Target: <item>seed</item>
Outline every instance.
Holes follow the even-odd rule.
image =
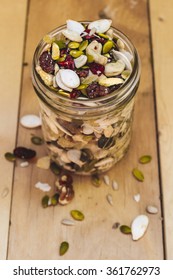
[[[87,88],[88,85],[86,84],[81,84],[77,89],[79,90]]]
[[[125,70],[121,73],[121,77],[126,80],[129,76],[130,76],[131,72],[130,70]]]
[[[23,147],[19,147],[15,148],[13,152],[14,154],[17,158],[26,159],[31,159],[35,157],[36,156],[36,152],[33,150]]]
[[[114,180],[112,182],[112,189],[114,190],[118,190],[119,187],[117,182]]]
[[[120,39],[117,40],[117,45],[120,49],[124,49],[125,47],[124,42]]]
[[[49,197],[48,195],[45,195],[42,199],[41,203],[43,208],[47,208],[48,207]]]
[[[72,50],[71,49],[70,54],[71,56],[75,58],[77,58],[83,54],[83,52],[82,51]]]
[[[108,203],[112,206],[113,205],[113,201],[112,196],[113,195],[109,194],[106,196]]]
[[[8,161],[13,162],[17,159],[16,158],[15,155],[13,153],[7,152],[7,154],[6,152],[4,156]]]
[[[80,44],[77,42],[75,42],[71,41],[68,45],[69,48],[71,49],[75,49],[79,48]]]
[[[21,117],[20,122],[21,125],[26,128],[35,128],[41,126],[41,121],[40,117],[39,117],[36,115],[32,115],[28,114],[30,115],[25,115]]]
[[[65,61],[67,55],[65,54],[63,54],[58,60],[58,62],[62,62]]]
[[[103,179],[104,179],[105,184],[109,186],[110,184],[110,179],[108,175],[104,175]]]
[[[101,185],[101,181],[99,175],[97,174],[93,174],[91,178],[91,181],[94,186],[99,187]]]
[[[44,141],[41,137],[36,136],[32,136],[31,138],[31,142],[36,145],[41,145],[45,142]]]
[[[103,33],[98,33],[99,36],[105,39],[109,39],[109,36]]]
[[[103,55],[104,54],[108,53],[112,48],[113,46],[113,41],[109,40],[103,45],[102,53],[103,51]]]
[[[157,214],[158,212],[158,208],[154,206],[150,205],[149,204],[146,208],[146,211],[151,214]]]
[[[58,204],[59,197],[59,193],[55,193],[51,198],[51,205],[55,206],[56,205]]]
[[[65,241],[63,241],[60,245],[59,251],[59,255],[62,256],[68,251],[69,247],[69,243]]]
[[[132,171],[133,176],[139,181],[142,182],[144,181],[144,176],[142,172],[143,171],[138,170],[140,169],[134,168]]]
[[[75,225],[74,221],[73,221],[69,219],[64,219],[60,222],[64,225],[71,226]]]
[[[139,162],[143,164],[149,163],[152,159],[153,158],[149,155],[144,155],[139,158]]]
[[[84,40],[79,46],[79,50],[82,51],[83,51],[87,48],[88,44],[88,40]]]
[[[76,220],[80,221],[84,220],[84,215],[81,211],[77,210],[73,210],[70,212],[72,217]]]
[[[125,225],[121,225],[120,227],[120,231],[125,234],[131,234],[131,228],[129,226]]]
[[[59,167],[55,162],[51,162],[50,167],[51,171],[56,175],[59,175],[61,171],[60,165]]]
[[[99,138],[98,143],[98,147],[104,149],[108,149],[115,145],[115,138],[113,137],[108,138],[103,135]]]
[[[88,55],[87,53],[87,61],[88,63],[92,63],[94,61],[94,57],[92,55]]]
[[[61,40],[55,40],[55,43],[58,45],[60,49],[64,49],[66,46],[65,42]]]
[[[137,240],[139,239],[143,236],[147,229],[149,223],[149,219],[148,218],[146,215],[140,215],[136,217],[133,221],[131,227],[132,238],[133,240]]]
[[[58,45],[59,44],[57,44],[54,42],[53,41],[52,48],[52,59],[54,60],[58,60],[60,56],[60,49]]]

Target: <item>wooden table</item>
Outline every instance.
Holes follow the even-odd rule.
[[[173,259],[173,178],[172,174],[173,154],[173,80],[172,76],[173,50],[172,29],[173,23],[172,0],[163,1],[159,0],[107,0],[72,0],[29,0],[0,0],[0,80],[1,93],[0,112],[1,119],[0,132],[0,227],[0,259],[130,259]],[[138,50],[141,58],[142,70],[141,81],[136,101],[132,140],[130,150],[123,160],[108,172],[109,177],[116,180],[119,185],[119,191],[114,191],[103,183],[100,188],[94,188],[89,177],[74,176],[75,198],[68,206],[59,206],[43,209],[40,202],[44,193],[33,186],[38,181],[47,182],[53,186],[56,178],[49,169],[45,171],[31,164],[26,168],[21,168],[19,163],[14,164],[5,160],[4,155],[6,151],[13,151],[14,147],[20,145],[36,149],[39,157],[45,155],[45,147],[35,147],[30,140],[31,132],[41,136],[41,129],[28,130],[19,125],[19,118],[26,114],[38,114],[38,103],[31,82],[31,62],[35,47],[44,34],[63,23],[69,18],[79,20],[93,20],[101,17],[107,17],[113,19],[113,25],[124,32],[131,38]],[[132,241],[131,235],[124,235],[117,229],[112,229],[112,225],[116,222],[123,224],[130,225],[132,220],[139,214],[146,214],[146,207],[150,204],[157,206],[160,212],[155,215],[147,214],[150,221],[146,234],[138,241]],[[66,227],[61,224],[61,219],[70,217],[71,209],[80,209],[85,215],[85,221],[76,223],[75,227]],[[130,171],[137,166],[145,173],[145,179],[143,183],[136,181]],[[59,244],[66,239],[70,245],[69,252],[60,258],[58,251]],[[139,166],[138,159],[144,154],[149,154],[153,157],[150,164]],[[110,206],[105,199],[107,193],[112,193],[114,205]],[[138,192],[141,196],[141,200],[137,203],[133,197]]]

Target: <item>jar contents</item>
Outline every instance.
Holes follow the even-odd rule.
[[[67,170],[84,175],[94,173],[105,172],[124,156],[129,146],[131,135],[132,116],[134,104],[134,97],[116,107],[115,106],[104,110],[102,105],[102,112],[99,116],[99,109],[96,115],[89,116],[87,112],[87,108],[97,107],[97,101],[99,105],[99,98],[118,92],[121,87],[127,82],[131,75],[133,68],[134,58],[123,40],[117,36],[111,27],[112,21],[108,19],[103,19],[87,23],[82,23],[72,20],[67,20],[66,28],[63,29],[54,36],[47,35],[43,38],[44,46],[39,55],[35,69],[40,79],[47,89],[55,94],[55,99],[61,96],[66,99],[73,102],[73,108],[75,108],[75,100],[80,103],[82,110],[76,106],[75,114],[67,114],[67,107],[62,105],[61,110],[54,110],[45,104],[44,100],[40,100],[43,134],[52,160]],[[86,104],[86,110],[82,111]]]

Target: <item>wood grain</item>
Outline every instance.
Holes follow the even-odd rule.
[[[0,153],[0,176],[1,180],[0,187],[0,259],[5,259],[7,254],[9,224],[11,199],[13,176],[13,164],[4,160],[4,154],[8,151],[13,151],[16,139],[17,123],[20,91],[21,75],[23,55],[24,40],[26,16],[27,1],[23,0],[15,1],[5,0],[1,0],[0,5],[0,36],[1,40],[0,49],[0,89],[1,95],[0,110],[1,114],[0,137],[1,144]]]
[[[172,96],[173,90],[172,67],[173,59],[173,41],[172,36],[173,16],[172,12],[173,2],[172,0],[165,1],[165,3],[159,0],[159,1],[153,0],[155,1],[150,1],[150,9],[152,33],[154,64],[154,68],[156,87],[156,98],[158,121],[159,137],[158,137],[160,149],[161,174],[162,182],[163,201],[164,209],[165,240],[166,244],[166,259],[173,259],[173,240],[170,233],[173,232],[173,212],[172,208],[173,202],[173,181],[172,176],[173,154],[173,116],[172,112],[173,104],[173,100]],[[167,44],[164,43],[168,40]]]
[[[162,228],[160,205],[160,197],[158,173],[158,163],[156,141],[156,132],[153,94],[152,73],[150,52],[147,1],[134,2],[125,0],[109,1],[85,1],[73,0],[73,6],[69,0],[61,0],[61,6],[57,5],[58,1],[38,1],[30,0],[25,60],[29,65],[24,69],[20,115],[21,116],[27,113],[38,113],[39,108],[35,94],[33,90],[30,77],[32,56],[37,43],[45,33],[64,23],[69,18],[80,20],[84,19],[93,20],[102,15],[113,18],[113,25],[123,31],[132,39],[140,54],[142,65],[142,71],[141,82],[136,101],[133,131],[133,137],[130,150],[123,160],[108,172],[111,180],[115,179],[121,188],[116,192],[104,184],[99,189],[91,185],[90,177],[74,176],[75,198],[67,207],[58,206],[54,208],[42,209],[40,202],[44,194],[33,187],[37,181],[47,182],[54,187],[55,177],[50,171],[44,171],[31,164],[26,170],[16,165],[12,209],[8,259],[59,259],[58,249],[60,243],[64,240],[68,241],[70,245],[68,253],[60,258],[67,259],[163,259]],[[137,242],[132,241],[131,236],[125,236],[118,230],[113,230],[112,226],[115,222],[130,225],[134,217],[140,214],[146,213],[145,209],[148,204],[155,204],[159,210],[159,214],[155,216],[149,216],[150,224],[147,232],[143,238]],[[148,165],[140,166],[145,175],[144,183],[137,182],[132,176],[131,171],[135,166],[139,166],[138,159],[141,155],[146,153],[152,155],[153,161]],[[85,221],[76,223],[74,227],[66,227],[61,224],[61,219],[70,217],[69,211],[73,209],[80,209],[85,215]],[[41,134],[40,130],[29,130],[19,127],[18,139],[17,143],[34,148],[30,141],[30,133]],[[114,205],[110,206],[106,200],[107,193],[112,193]],[[137,204],[132,197],[137,193],[141,193],[141,202]],[[44,146],[37,148],[38,157],[46,153]]]

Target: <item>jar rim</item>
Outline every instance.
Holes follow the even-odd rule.
[[[69,107],[73,104],[77,105],[78,104],[88,108],[89,109],[94,109],[97,107],[103,106],[106,104],[112,104],[112,101],[118,105],[123,103],[129,100],[133,97],[135,93],[133,89],[138,83],[140,78],[141,68],[140,58],[137,50],[129,38],[121,31],[115,27],[111,26],[111,28],[116,36],[125,42],[126,46],[130,49],[133,56],[133,66],[132,71],[128,79],[123,83],[121,87],[108,94],[104,96],[98,97],[91,99],[87,98],[81,99],[80,98],[74,99],[59,94],[52,89],[44,83],[39,75],[36,70],[36,66],[38,63],[38,59],[39,55],[43,49],[46,44],[42,38],[36,48],[34,53],[32,65],[32,76],[33,84],[40,89],[42,93],[46,96],[46,92],[50,92],[48,93],[52,96],[52,100],[56,103],[63,102],[63,106]],[[64,29],[66,28],[66,24],[64,24],[55,28],[51,31],[46,35],[55,36]],[[85,24],[90,23],[92,21],[78,21]],[[40,85],[36,82],[35,78],[37,78],[40,83]],[[56,99],[54,98],[56,94]],[[50,96],[47,98],[50,99]]]

